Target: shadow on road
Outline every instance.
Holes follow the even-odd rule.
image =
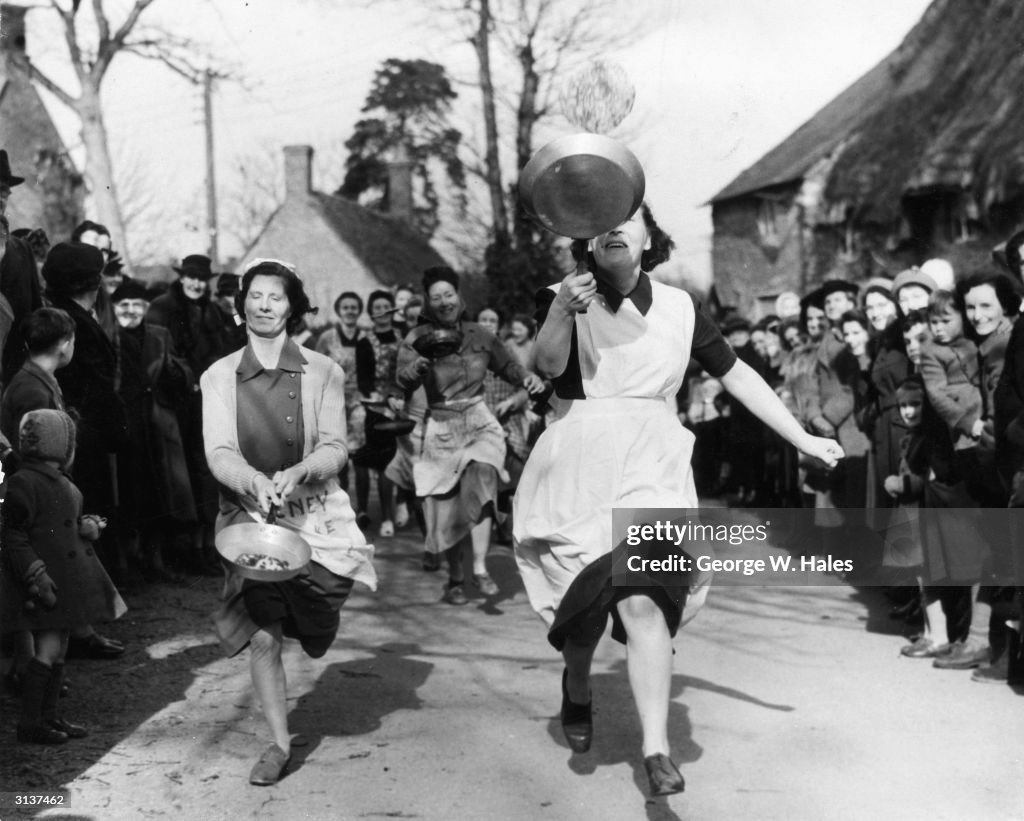
[[[328,736],[368,735],[380,728],[385,716],[401,710],[421,709],[422,701],[416,692],[426,681],[434,668],[433,664],[411,658],[424,653],[415,643],[389,643],[376,648],[374,657],[329,665],[320,676],[314,689],[300,699],[288,718],[291,731],[304,739],[305,744],[294,748],[289,773],[298,770]]]

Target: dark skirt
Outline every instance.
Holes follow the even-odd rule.
[[[365,421],[365,444],[352,455],[352,463],[359,467],[364,467],[379,471],[384,471],[395,455],[397,448],[397,438],[394,432],[380,430],[378,426],[384,422],[389,421],[386,416],[367,410]]]
[[[603,634],[610,616],[613,622],[612,637],[621,643],[626,644],[627,635],[616,606],[619,601],[633,595],[645,595],[652,599],[662,612],[671,636],[675,636],[679,628],[689,589],[688,574],[679,574],[674,579],[678,584],[666,583],[656,577],[649,577],[650,586],[627,586],[613,584],[614,558],[619,557],[616,550],[593,561],[573,580],[560,603],[548,635],[549,644],[561,652],[567,640],[579,646],[591,646],[597,643]]]
[[[307,570],[283,582],[258,582],[242,578],[230,571],[225,584],[225,602],[214,614],[215,625],[223,649],[228,656],[234,656],[243,649],[257,630],[280,623],[284,637],[297,639],[306,654],[313,658],[321,658],[335,639],[340,621],[339,610],[347,599],[353,585],[353,579],[336,575],[315,562],[311,562]]]

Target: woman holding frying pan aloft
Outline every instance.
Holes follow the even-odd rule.
[[[250,674],[274,740],[249,774],[251,784],[266,785],[278,782],[289,760],[290,740],[287,722],[286,677],[281,655],[283,636],[299,639],[306,654],[317,659],[326,653],[340,625],[338,613],[356,579],[374,588],[377,582],[367,545],[337,476],[347,459],[343,370],[325,355],[299,348],[289,335],[311,309],[301,281],[290,266],[275,260],[257,260],[244,272],[235,304],[245,318],[248,337],[247,346],[215,362],[201,377],[205,448],[210,470],[220,484],[220,508],[216,525],[219,545],[230,536],[231,525],[262,521],[274,509],[278,526],[297,533],[312,549],[312,562],[296,576],[281,582],[261,582],[241,578],[232,565],[225,582],[223,604],[213,617],[222,648],[230,657],[250,646]]]
[[[736,397],[795,447],[833,466],[843,453],[834,441],[811,436],[795,421],[769,386],[738,358],[687,292],[652,281],[646,271],[667,259],[673,244],[644,205],[625,222],[591,240],[574,240],[573,255],[588,265],[538,294],[538,317],[542,323],[535,345],[537,370],[554,382],[559,416],[540,437],[526,465],[514,503],[517,560],[531,603],[549,626],[548,639],[564,656],[561,721],[568,743],[576,753],[589,750],[592,734],[590,671],[592,656],[611,614],[614,638],[627,644],[629,677],[643,729],[643,753],[652,795],[682,792],[684,780],[669,755],[667,728],[672,660],[672,639],[680,623],[689,588],[681,586],[624,587],[611,585],[612,507],[695,508],[698,503],[690,466],[693,437],[677,420],[674,401],[692,355]]]

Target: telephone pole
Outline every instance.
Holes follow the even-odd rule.
[[[216,193],[212,93],[215,73],[208,68],[204,73],[203,78],[204,110],[204,121],[206,152],[206,183],[208,250],[207,255],[211,258],[214,271],[219,267],[218,244],[217,199]]]

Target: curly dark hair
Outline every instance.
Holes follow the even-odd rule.
[[[985,285],[992,287],[1006,317],[1013,318],[1020,312],[1021,296],[1012,279],[1005,274],[989,269],[983,269],[973,273],[956,284],[956,292],[960,299],[960,304],[965,305],[965,297],[973,288]]]
[[[306,314],[316,314],[319,310],[312,306],[301,280],[294,270],[277,261],[267,260],[253,266],[246,270],[242,277],[239,290],[234,299],[236,310],[241,317],[245,317],[245,300],[255,277],[260,275],[277,277],[283,281],[291,312],[286,323],[286,331],[291,335],[301,327]]]
[[[359,313],[361,314],[364,308],[364,303],[359,294],[353,291],[344,291],[334,300],[333,309],[335,314],[339,314],[341,302],[346,299],[350,299],[356,301],[359,307]]]
[[[658,265],[668,260],[675,245],[670,236],[658,225],[648,204],[644,202],[641,206],[640,210],[651,240],[651,248],[644,251],[641,257],[641,269],[647,273]],[[588,239],[574,239],[570,247],[573,258],[577,262],[585,258],[589,267],[593,272],[597,267],[593,254],[588,249]]]

